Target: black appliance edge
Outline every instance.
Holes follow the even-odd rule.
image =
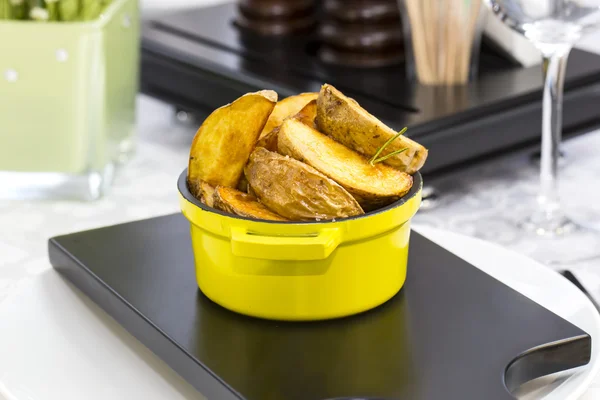
[[[460,116],[442,130],[439,126],[423,135],[415,138],[437,156],[431,158],[421,171],[426,177],[446,175],[464,167],[516,152],[535,151],[540,149],[541,113],[541,96],[539,101],[522,103],[516,102],[513,107],[493,109],[486,113],[466,119]],[[202,118],[206,117],[211,111],[247,92],[251,92],[267,87],[274,89],[284,96],[293,94],[292,90],[284,86],[278,87],[271,82],[254,82],[231,79],[197,67],[193,64],[175,60],[149,44],[143,44],[141,75],[141,92],[145,94],[186,110],[197,113]],[[568,139],[591,131],[600,127],[600,117],[593,117],[591,110],[594,106],[594,102],[589,100],[597,97],[600,92],[600,82],[582,87],[573,87],[564,92],[564,105],[563,138]],[[410,131],[434,128],[416,125]],[[209,96],[201,96],[197,90],[200,86]],[[486,132],[486,138],[482,141],[481,132]],[[515,137],[517,129],[519,138]]]

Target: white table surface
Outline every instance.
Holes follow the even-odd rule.
[[[190,142],[197,127],[177,124],[170,106],[140,94],[138,101],[138,145],[135,157],[119,171],[110,193],[105,197],[93,203],[65,201],[0,201],[0,302],[35,275],[51,267],[47,259],[47,239],[52,236],[161,215],[178,212],[176,178],[186,165]],[[537,167],[516,159],[499,161],[476,170],[480,178],[474,179],[475,171],[467,171],[444,185],[451,189],[443,199],[442,206],[431,211],[419,213],[414,222],[469,234],[469,222],[486,216],[508,199],[523,192],[531,193],[536,187]],[[567,182],[565,190],[575,187],[583,194],[577,197],[575,206],[592,212],[600,219],[600,157],[600,131],[567,142],[564,147],[568,155],[577,153],[577,158],[569,158],[562,172]],[[600,290],[600,260],[572,267],[585,276],[588,285]],[[581,399],[587,400],[600,399],[600,376]],[[586,39],[580,47],[600,52],[600,35]],[[146,0],[146,3],[158,3],[162,0]],[[185,5],[182,0],[177,5]]]

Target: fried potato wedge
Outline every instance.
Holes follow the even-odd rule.
[[[236,187],[241,176],[250,154],[254,148],[261,132],[275,106],[277,99],[276,92],[269,90],[263,90],[258,92],[245,94],[231,103],[213,111],[203,123],[197,132],[191,145],[188,170],[188,183],[190,189],[199,187],[197,182],[203,181],[215,187],[220,186]],[[198,193],[191,192],[196,196]]]
[[[364,109],[355,101],[347,97],[333,86],[326,84],[321,88],[317,102],[317,111],[316,122],[318,130],[346,146],[364,155],[369,158],[375,155],[378,149],[397,133]],[[407,150],[382,161],[386,164],[412,175],[424,165],[429,151],[418,143],[404,136],[400,136],[388,145],[380,155],[381,157],[406,147]]]
[[[189,184],[189,188],[196,198],[206,205],[210,207],[214,207],[214,203],[213,200],[214,196],[215,188],[209,184],[203,181],[196,181]]]
[[[315,121],[317,109],[317,103],[316,98],[307,103],[298,113],[293,116],[287,118],[293,118],[297,119],[310,126],[315,126]],[[257,147],[263,147],[270,151],[277,151],[277,137],[281,126],[276,126],[272,131],[261,137],[257,143]]]
[[[216,189],[214,193],[214,207],[226,212],[244,217],[257,219],[277,221],[286,221],[288,220],[271,211],[262,204],[258,202],[256,198],[248,194],[244,193],[232,188],[219,186]]]
[[[248,183],[247,189],[247,193],[252,196],[256,198],[257,198],[256,194],[250,185]]]
[[[294,115],[294,118],[298,120],[311,127],[316,127],[315,122],[316,117],[317,113],[317,101],[315,98],[305,105],[298,113]]]
[[[268,133],[260,138],[257,143],[256,147],[262,147],[270,151],[277,151],[277,140],[280,127],[278,126]]]
[[[248,193],[249,185],[249,184],[244,174],[242,174],[236,188],[240,191],[244,193]]]
[[[352,150],[340,143],[295,119],[287,119],[281,127],[278,139],[278,152],[303,162],[309,165],[338,183],[357,198],[362,205],[381,204],[389,203],[399,198],[408,192],[412,186],[413,182],[412,176],[389,166],[379,163],[372,166],[364,156]]]
[[[316,100],[319,94],[312,92],[307,92],[285,98],[277,103],[262,131],[260,136],[261,138],[271,132],[275,128],[281,125],[285,119],[298,113],[306,104],[312,100]]]
[[[253,190],[264,205],[278,214],[291,220],[326,220],[349,217],[363,214],[364,212],[356,200],[341,186],[312,167],[295,159],[271,152],[261,147],[257,147],[250,156],[249,162],[245,168],[245,174]]]

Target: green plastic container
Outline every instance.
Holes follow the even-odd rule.
[[[139,69],[139,8],[137,0],[115,0],[104,12],[99,19],[88,22],[56,22],[0,21],[0,134],[0,198],[29,198],[33,197],[95,199],[101,196],[110,185],[115,165],[127,159],[134,149],[136,105]]]

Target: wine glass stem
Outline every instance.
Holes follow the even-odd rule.
[[[540,217],[548,222],[555,222],[562,217],[557,180],[558,170],[559,148],[561,140],[563,91],[566,68],[571,46],[565,45],[561,46],[553,46],[552,50],[543,52],[544,91],[543,96],[542,135],[541,161],[540,176],[541,183],[538,198]]]

